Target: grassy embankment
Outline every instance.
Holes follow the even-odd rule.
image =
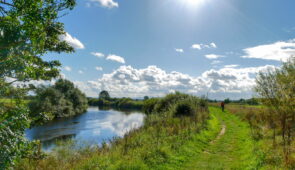
[[[143,127],[128,134],[122,139],[113,140],[111,143],[112,147],[105,145],[101,148],[93,149],[88,148],[79,151],[75,151],[68,147],[58,149],[43,160],[23,160],[18,169],[209,169],[255,169],[260,165],[261,159],[255,151],[256,147],[250,133],[250,129],[247,123],[241,121],[238,117],[227,112],[223,113],[217,108],[210,107],[210,118],[206,120],[204,124],[200,123],[200,118],[195,116],[178,118],[169,116],[169,114],[152,114],[147,116],[146,123]],[[225,129],[225,134],[219,134],[223,126]]]

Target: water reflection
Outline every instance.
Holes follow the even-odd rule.
[[[100,144],[104,141],[110,140],[114,137],[122,137],[127,132],[133,129],[138,128],[143,125],[144,119],[144,114],[137,112],[130,112],[127,114],[121,111],[109,110],[101,110],[92,107],[88,109],[87,113],[74,117],[68,118],[58,119],[48,123],[41,126],[37,126],[31,129],[26,130],[26,134],[27,138],[31,140],[38,139],[42,142],[44,150],[51,150],[55,146],[54,144],[57,139],[65,140],[70,138],[75,140],[79,146],[86,143],[91,145],[94,144]]]

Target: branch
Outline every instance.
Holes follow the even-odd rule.
[[[6,2],[2,0],[0,1],[0,5],[1,4],[7,5],[12,7],[16,7],[14,5]]]

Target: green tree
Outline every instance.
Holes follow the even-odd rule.
[[[0,0],[0,98],[7,96],[14,96],[20,101],[15,103],[15,106],[6,107],[4,104],[0,106],[0,155],[0,169],[5,169],[12,165],[20,158],[26,155],[29,148],[24,137],[24,129],[29,127],[30,121],[28,118],[28,109],[22,104],[21,99],[23,94],[11,91],[11,84],[16,81],[43,80],[48,80],[59,75],[59,69],[60,63],[57,61],[45,61],[40,57],[49,52],[72,52],[75,50],[64,41],[60,41],[60,36],[65,34],[63,23],[58,21],[67,11],[73,9],[75,5],[75,0],[9,0],[11,1]],[[11,81],[7,81],[9,77]]]
[[[294,126],[295,122],[295,88],[295,57],[293,57],[287,62],[283,63],[283,66],[279,69],[273,70],[269,70],[266,72],[262,72],[257,76],[256,81],[257,85],[255,89],[261,99],[262,103],[267,106],[272,114],[268,118],[269,124],[274,124],[274,125],[278,124],[280,128],[283,141],[282,143],[283,145],[286,163],[289,163],[289,157],[291,154],[291,143],[294,136],[295,128]],[[276,126],[273,126],[274,131]],[[275,121],[275,123],[272,122]]]
[[[224,100],[225,105],[226,104],[228,104],[232,101],[228,98]]]
[[[109,95],[108,91],[104,90],[102,91],[101,91],[99,95],[99,99],[109,100],[110,99],[110,95]]]
[[[55,118],[72,116],[83,113],[87,110],[88,105],[87,99],[85,95],[79,89],[75,87],[73,83],[67,80],[61,79],[56,82],[54,86],[47,87],[43,86],[36,89],[36,95],[35,99],[31,101],[29,105],[31,112],[31,116],[36,124],[42,123]]]

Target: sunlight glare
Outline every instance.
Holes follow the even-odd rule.
[[[203,4],[206,0],[181,0],[186,6],[190,8],[194,8],[198,7]]]

